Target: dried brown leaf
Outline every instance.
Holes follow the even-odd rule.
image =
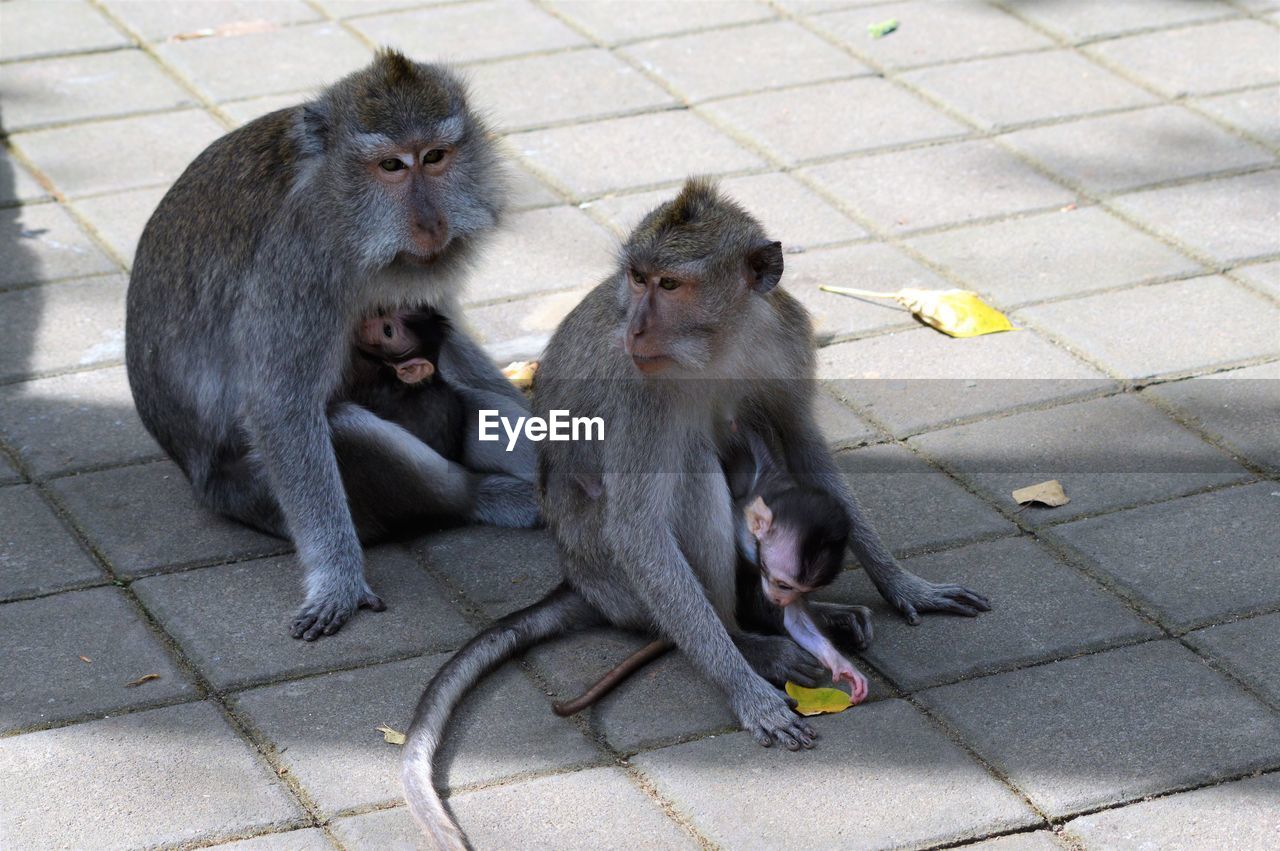
[[[157,673],[149,673],[126,683],[126,687],[137,687],[149,681],[160,679],[161,675]]]
[[[1013,499],[1020,505],[1039,504],[1051,507],[1056,507],[1066,504],[1070,501],[1058,480],[1050,480],[1044,482],[1018,489],[1012,492]]]

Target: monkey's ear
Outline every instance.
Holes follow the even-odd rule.
[[[317,101],[303,105],[298,127],[300,131],[302,154],[307,155],[318,155],[324,153],[327,148],[331,135],[332,124],[327,104]]]
[[[760,539],[770,530],[773,518],[772,512],[761,497],[757,496],[744,510],[750,534],[756,539]]]
[[[776,286],[783,274],[784,264],[781,242],[776,241],[759,243],[748,255],[749,282],[753,290],[759,293],[766,293]]]

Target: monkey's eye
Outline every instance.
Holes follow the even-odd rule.
[[[439,163],[444,159],[446,152],[444,149],[431,149],[424,154],[422,158],[422,162],[427,165]]]
[[[680,285],[680,281],[669,278],[661,278],[659,284],[660,288],[669,291],[677,289]]]
[[[393,338],[394,334],[394,329],[391,323],[384,323],[382,330],[384,335],[388,339]]]
[[[775,581],[775,585],[779,590],[786,591],[790,591],[794,590],[794,587],[784,582]]]
[[[644,286],[646,282],[645,275],[639,271],[634,269],[630,271],[633,282],[640,286]]]
[[[399,170],[405,168],[404,162],[396,158],[388,158],[380,161],[380,167],[385,171],[390,172],[394,172]]]

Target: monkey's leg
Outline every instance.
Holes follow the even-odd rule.
[[[496,415],[514,424],[519,418],[528,416],[528,411],[506,395],[488,389],[462,388],[458,391],[464,406],[465,435],[463,449],[463,464],[474,471],[502,473],[532,484],[534,480],[535,462],[534,445],[521,434],[511,451],[506,450],[510,439],[501,427],[497,428],[498,441],[480,441],[479,436],[479,411],[497,411]]]
[[[193,484],[201,501],[212,510],[231,517],[261,531],[288,540],[290,535],[279,505],[272,493],[271,486],[260,458],[253,451],[236,452],[227,460],[212,463],[207,470],[193,477]]]
[[[821,627],[836,640],[849,646],[858,651],[865,650],[874,636],[870,609],[863,606],[812,601],[807,604],[810,612]]]

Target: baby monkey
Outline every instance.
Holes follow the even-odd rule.
[[[867,680],[834,644],[828,633],[834,630],[861,649],[871,638],[870,612],[866,607],[811,603],[806,596],[832,583],[840,573],[850,527],[844,508],[829,492],[801,486],[778,464],[762,436],[731,423],[728,444],[721,458],[735,509],[735,537],[738,543],[737,614],[744,627],[788,635],[829,669],[833,681],[849,684],[851,704],[860,703],[868,694]],[[663,639],[650,643],[622,661],[577,699],[553,704],[553,710],[560,716],[574,715],[600,699],[639,668],[668,651],[673,645]]]
[[[357,329],[356,346],[360,352],[384,363],[392,369],[397,379],[408,385],[415,385],[430,379],[436,372],[436,363],[448,329],[448,320],[436,311],[425,308],[420,310],[391,313],[381,312],[376,316],[363,320]]]

